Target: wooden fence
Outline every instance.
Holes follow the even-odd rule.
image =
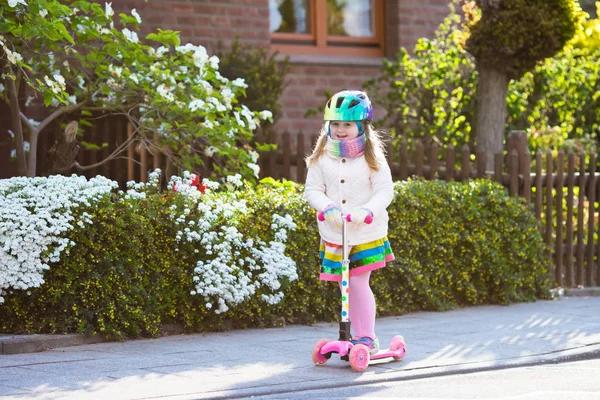
[[[458,151],[451,145],[443,149],[444,157],[440,157],[440,148],[435,142],[427,146],[418,140],[410,152],[407,140],[402,141],[397,149],[388,142],[387,157],[395,180],[404,180],[410,177],[422,177],[429,180],[436,179],[461,181],[486,177],[503,185],[511,196],[521,196],[530,203],[540,224],[540,230],[549,248],[548,263],[558,286],[573,287],[600,286],[600,206],[600,174],[596,172],[596,154],[556,153],[538,151],[533,158],[527,146],[527,137],[523,131],[514,131],[509,136],[506,152],[494,154],[494,170],[486,170],[486,155],[482,150],[473,154],[467,144]],[[284,133],[272,139],[278,144],[278,151],[261,154],[261,175],[290,179],[303,182],[306,176],[305,158],[316,142],[316,136],[312,136],[307,147],[307,135]]]
[[[510,134],[505,152],[494,155],[494,170],[486,170],[486,155],[481,151],[473,153],[467,145],[458,150],[450,146],[441,149],[436,143],[427,144],[416,140],[410,147],[408,141],[402,141],[396,147],[387,142],[387,157],[395,180],[403,180],[412,177],[460,181],[487,177],[504,185],[511,196],[521,196],[530,203],[540,224],[541,232],[549,248],[548,263],[558,286],[572,287],[589,286],[600,286],[600,229],[599,212],[600,188],[599,175],[596,171],[596,154],[589,155],[559,152],[553,156],[552,152],[531,154],[527,146],[527,139],[524,132],[517,131]],[[298,133],[286,133],[272,133],[269,141],[278,145],[277,151],[262,153],[259,161],[261,168],[261,177],[270,176],[304,182],[306,175],[304,159],[316,142],[317,137]],[[148,172],[156,168],[162,168],[167,178],[179,172],[164,156],[150,147],[137,144],[129,147],[125,156],[86,172],[88,176],[100,174],[116,180],[122,185],[128,180],[146,181]],[[123,122],[116,125],[112,122],[100,120],[91,135],[101,135],[104,141],[109,141],[109,146],[99,151],[80,151],[78,158],[81,164],[90,164],[107,155],[131,134],[131,129]],[[50,148],[50,143],[40,143],[40,149]],[[43,156],[39,165],[44,166]]]

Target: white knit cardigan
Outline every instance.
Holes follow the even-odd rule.
[[[345,158],[334,156],[330,152],[326,152],[308,168],[305,189],[305,197],[309,204],[317,211],[323,211],[329,204],[335,204],[344,214],[349,213],[355,207],[363,207],[373,211],[373,223],[369,225],[352,223],[348,224],[348,240],[350,245],[357,245],[386,237],[388,232],[388,214],[386,210],[394,196],[393,183],[390,169],[384,155],[379,156],[379,171],[371,170],[364,156],[356,158]],[[337,227],[326,221],[320,222],[317,218],[320,235],[322,239],[330,243],[341,244],[341,228]]]

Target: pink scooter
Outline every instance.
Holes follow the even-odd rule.
[[[388,358],[398,361],[402,359],[406,353],[406,345],[403,337],[399,335],[393,337],[388,349],[381,350],[374,355],[370,355],[369,350],[364,344],[353,344],[351,341],[351,323],[348,316],[349,310],[350,293],[349,288],[349,255],[347,237],[347,223],[352,221],[351,214],[342,215],[342,241],[343,245],[342,250],[342,279],[341,283],[343,288],[341,318],[339,332],[339,339],[336,341],[330,341],[327,339],[322,339],[317,342],[312,351],[312,360],[317,365],[324,365],[330,357],[332,353],[338,353],[342,360],[349,361],[350,365],[354,371],[361,372],[367,368],[371,360],[375,360]],[[319,212],[318,218],[321,222],[325,220],[323,212]],[[367,216],[364,222],[370,224],[373,220],[371,216]]]

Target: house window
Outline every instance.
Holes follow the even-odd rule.
[[[272,48],[283,53],[299,54],[357,55],[362,56],[383,56],[383,0],[269,0],[270,14],[270,27]]]

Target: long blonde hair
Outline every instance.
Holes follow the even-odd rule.
[[[385,157],[385,148],[381,136],[382,132],[376,130],[372,125],[362,121],[361,123],[365,132],[365,147],[364,156],[371,170],[378,171],[381,158]],[[327,151],[326,147],[328,135],[328,121],[322,125],[317,142],[311,155],[307,156],[305,160],[308,167],[309,167],[314,163]]]

